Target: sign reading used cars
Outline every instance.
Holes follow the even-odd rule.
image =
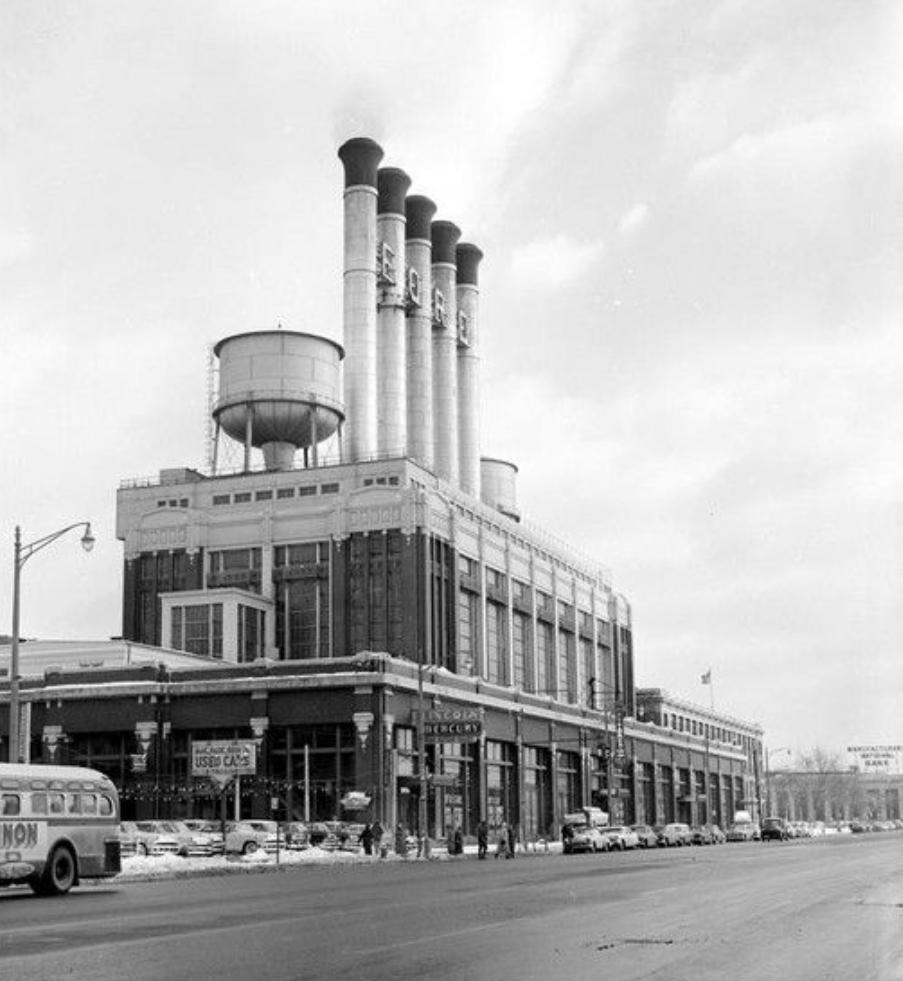
[[[465,707],[433,708],[424,712],[424,734],[427,742],[454,741],[463,742],[477,740],[482,733],[482,712],[479,708]]]
[[[193,776],[209,776],[207,777],[254,775],[256,771],[256,743],[252,740],[212,740],[192,742],[191,772]]]

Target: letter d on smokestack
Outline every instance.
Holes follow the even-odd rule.
[[[344,215],[344,345],[346,352],[344,367],[344,387],[346,418],[343,452],[348,463],[373,457],[377,451],[376,367],[377,277],[377,167],[384,154],[379,145],[368,138],[354,138],[343,144],[337,152],[345,168]]]

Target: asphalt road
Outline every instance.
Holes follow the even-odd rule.
[[[670,981],[859,981],[903,979],[903,832],[783,843],[754,843],[593,856],[544,856],[502,860],[305,867],[267,874],[80,888],[64,899],[39,899],[22,890],[0,890],[0,978],[11,981],[78,979],[82,981],[207,981],[303,981],[309,979],[385,981],[505,981],[539,979],[556,981],[658,979]]]

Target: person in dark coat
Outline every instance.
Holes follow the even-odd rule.
[[[461,827],[456,827],[454,831],[453,841],[454,843],[454,854],[459,856],[463,854],[464,849],[463,842],[463,833]]]
[[[372,826],[368,823],[366,823],[359,836],[359,840],[362,845],[365,854],[369,856],[373,851],[374,835]]]
[[[506,857],[513,859],[516,855],[517,834],[515,826],[512,823],[508,828],[508,849]]]
[[[488,827],[485,821],[481,820],[478,824],[477,829],[478,859],[482,860],[486,860],[488,849]]]
[[[384,830],[379,821],[374,822],[372,827],[373,845],[373,850],[375,854],[381,857],[385,857],[383,850],[383,844]]]
[[[396,827],[395,832],[395,852],[400,856],[406,858],[408,853],[407,831],[403,823],[399,822]]]

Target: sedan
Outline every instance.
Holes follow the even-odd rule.
[[[659,832],[658,842],[661,847],[670,847],[688,845],[692,845],[692,835],[689,826],[684,823],[679,823],[675,822],[664,825]]]
[[[603,829],[603,835],[609,841],[609,850],[625,850],[634,849],[639,846],[639,836],[631,827],[625,826],[611,826]]]
[[[634,824],[631,829],[637,834],[638,840],[638,846],[643,848],[656,847],[658,844],[658,835],[654,829],[650,826],[645,824]]]

